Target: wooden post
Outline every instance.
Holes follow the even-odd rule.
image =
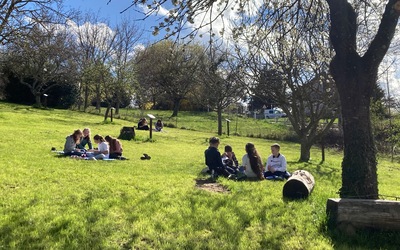
[[[154,118],[155,120],[155,116],[151,114],[147,114],[147,115],[150,119],[150,130],[149,128],[150,134],[150,139],[152,139],[152,123]]]
[[[343,230],[347,232],[353,232],[358,228],[367,228],[396,231],[400,231],[400,202],[396,201],[365,199],[350,199],[330,198],[327,202],[326,212],[328,216],[328,225],[331,227],[338,227],[339,230]]]
[[[44,98],[44,107],[47,108],[47,100],[48,94],[43,94]]]
[[[227,125],[227,135],[229,136],[230,131],[229,128],[230,120],[228,119],[226,119]]]
[[[111,107],[111,122],[113,122],[113,112],[115,108],[113,107]]]

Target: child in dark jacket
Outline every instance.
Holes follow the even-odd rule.
[[[218,147],[220,143],[220,139],[217,137],[211,137],[209,140],[209,147],[205,152],[205,163],[208,167],[212,174],[214,173],[216,176],[221,175],[228,177],[230,174],[225,168],[222,162],[221,155],[219,151],[218,152]]]

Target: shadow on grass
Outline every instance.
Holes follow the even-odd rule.
[[[103,243],[98,231],[85,230],[75,229],[76,218],[67,216],[55,215],[46,218],[47,229],[42,228],[43,226],[42,221],[33,219],[30,210],[35,206],[40,206],[41,200],[35,197],[34,197],[17,207],[13,207],[9,213],[10,215],[5,219],[0,227],[0,247],[6,249],[26,249],[27,247],[31,249],[45,249],[50,247],[49,242],[56,244],[59,249],[70,249],[77,242],[82,245],[90,246],[93,249],[99,249],[103,248]],[[111,235],[112,231],[103,229],[100,234],[107,235]],[[95,224],[87,222],[85,226],[88,230]],[[66,237],[66,232],[68,232],[70,237]]]
[[[327,178],[327,179],[340,177],[341,171],[340,173],[340,169],[335,168],[328,165],[324,165],[324,163],[298,162],[300,161],[288,161],[288,166],[292,168],[294,167],[298,167],[298,169],[305,170],[309,172],[315,177],[322,177]]]
[[[400,243],[400,232],[395,232],[379,230],[371,229],[360,229],[348,231],[339,230],[338,228],[333,228],[332,226],[328,226],[328,221],[323,221],[320,226],[320,232],[332,240],[332,245],[334,245],[336,249],[391,249],[395,250],[399,249]]]

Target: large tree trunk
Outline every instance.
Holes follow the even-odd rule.
[[[310,159],[310,153],[311,147],[313,144],[314,143],[306,139],[308,138],[305,138],[301,139],[301,150],[300,157],[299,161],[302,162],[308,162]]]
[[[39,93],[35,93],[35,98],[36,106],[38,107],[42,107],[41,98],[41,94]]]
[[[89,106],[89,88],[88,83],[85,83],[84,92],[84,112],[86,112],[86,111]]]
[[[344,157],[342,163],[342,187],[340,191],[341,197],[369,198],[374,199],[378,198],[377,167],[375,146],[370,119],[370,96],[362,94],[354,88],[349,88],[341,94],[341,101],[345,109],[342,110],[343,119],[344,145]],[[347,84],[353,81],[361,80],[363,79],[348,79]],[[358,86],[354,82],[352,86]]]
[[[117,102],[115,106],[115,115],[118,116],[119,116],[120,108],[120,102]]]
[[[332,60],[331,67],[332,74],[336,82],[342,106],[342,115],[344,147],[344,155],[342,163],[342,186],[340,192],[341,197],[346,198],[365,198],[378,199],[378,193],[376,152],[370,117],[370,102],[373,86],[376,81],[376,73],[370,72],[364,67],[362,58],[355,54],[347,59],[347,64],[343,64],[343,62],[336,57]]]
[[[217,111],[218,127],[218,135],[221,136],[222,134],[222,108],[218,107]]]
[[[339,194],[343,198],[361,198],[378,199],[378,193],[376,152],[370,119],[370,99],[373,93],[373,87],[376,83],[378,68],[389,46],[394,34],[399,15],[399,10],[395,10],[395,3],[399,0],[389,0],[384,13],[377,33],[366,53],[362,57],[358,55],[356,38],[357,30],[356,14],[352,6],[345,0],[327,0],[330,8],[331,25],[330,38],[336,54],[331,63],[331,72],[339,92],[342,110],[344,141],[344,157],[342,163],[342,187]]]
[[[181,99],[175,99],[173,103],[173,113],[171,117],[177,117],[178,115],[178,113],[180,106]]]
[[[104,116],[104,121],[106,121],[108,117],[111,107],[111,105],[109,104],[106,109]]]

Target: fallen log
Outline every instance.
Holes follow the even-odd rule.
[[[376,229],[392,231],[400,231],[400,202],[396,201],[383,200],[361,199],[350,199],[330,198],[327,202],[326,212],[328,216],[328,224],[332,227],[338,227],[346,230],[361,229]]]
[[[298,170],[294,171],[285,184],[283,188],[283,197],[293,199],[298,199],[307,198],[311,193],[314,187],[315,183],[314,177],[307,171],[303,170]]]

